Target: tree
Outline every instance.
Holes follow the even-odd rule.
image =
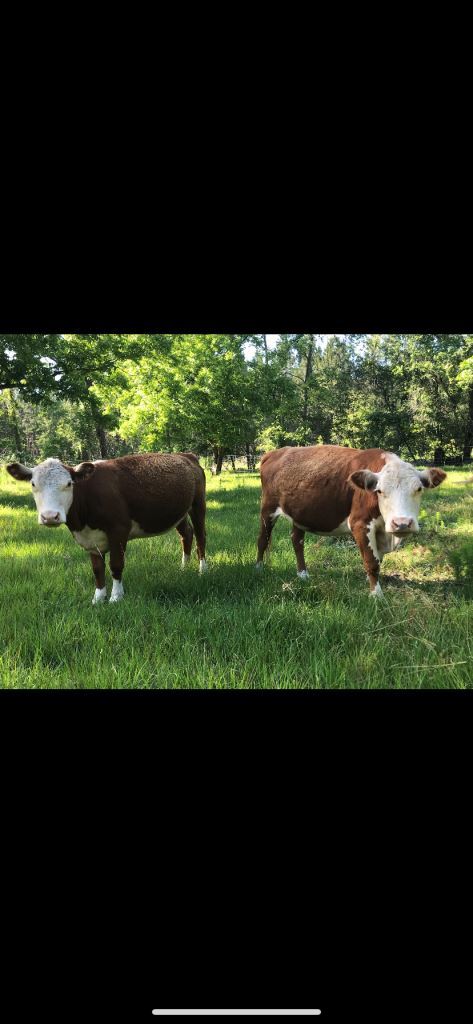
[[[120,364],[120,379],[110,380],[106,389],[102,385],[95,388],[103,409],[118,409],[121,433],[129,440],[140,438],[145,448],[166,447],[169,451],[191,448],[200,454],[212,450],[217,473],[221,471],[224,455],[244,446],[248,439],[248,424],[251,418],[251,375],[243,350],[247,337],[230,335],[187,335],[183,336],[169,336],[157,351],[143,350],[143,354]]]
[[[115,410],[104,411],[96,389],[106,390],[108,380],[112,378],[116,381],[121,360],[140,350],[135,337],[126,335],[95,335],[63,335],[57,339],[52,354],[53,363],[51,368],[55,383],[55,395],[73,402],[81,402],[89,411],[97,438],[101,457],[106,459],[109,455],[107,437],[107,430],[118,427],[118,419]]]
[[[98,335],[2,335],[0,353],[1,388],[16,388],[29,402],[46,404],[63,398],[73,403],[81,403],[87,409],[93,424],[101,456],[106,459],[108,452],[107,430],[117,427],[118,421],[114,409],[104,413],[95,388],[106,389],[107,381],[113,378],[116,384],[121,359],[137,358],[149,342],[135,335]]]
[[[329,337],[311,334],[280,335],[275,346],[268,347],[266,335],[35,335],[0,335],[0,442],[3,453],[24,459],[60,453],[69,459],[114,455],[131,450],[193,450],[198,454],[212,454],[216,473],[221,471],[224,457],[246,456],[248,468],[254,467],[257,453],[288,444],[336,443],[360,448],[382,446],[410,459],[443,457],[461,452],[469,458],[473,445],[473,336],[461,335],[361,335]]]
[[[59,335],[38,334],[22,335],[0,335],[0,390],[18,388],[28,397],[33,398],[37,395],[43,396],[45,391],[53,386],[53,378],[51,372],[51,356],[59,341]]]

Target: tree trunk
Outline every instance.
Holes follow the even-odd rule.
[[[473,446],[473,385],[470,385],[468,397],[468,414],[463,443],[463,459],[470,459],[471,455],[471,450]]]
[[[235,471],[236,471],[235,458],[234,456],[230,456],[230,461],[232,466],[232,470]]]
[[[223,461],[224,455],[224,449],[220,446],[214,446],[213,453],[214,463],[211,470],[213,475],[220,475],[222,468]]]
[[[107,440],[100,410],[99,404],[96,398],[90,391],[94,381],[90,378],[86,378],[85,383],[89,391],[88,400],[94,425],[96,435],[99,443],[101,458],[106,459],[109,457],[108,453]]]
[[[100,448],[101,458],[108,459],[108,449],[106,435],[104,428],[100,422],[95,422],[96,433],[99,443]]]
[[[7,401],[8,415],[15,441],[15,450],[18,457],[21,457],[22,453],[22,444],[19,426],[16,404],[11,390],[7,389],[6,388],[5,393]]]
[[[106,434],[99,409],[95,401],[91,398],[90,403],[90,407],[96,435],[99,445],[101,458],[108,459],[109,455]]]
[[[308,382],[312,373],[312,366],[314,346],[313,337],[308,346],[307,355],[306,370],[304,380],[303,420],[304,443],[307,443],[308,439],[308,403],[309,397],[308,386]]]

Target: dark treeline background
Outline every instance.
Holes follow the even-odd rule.
[[[0,335],[0,457],[33,463],[52,455],[72,462],[148,450],[192,450],[208,459],[219,473],[224,460],[253,469],[261,452],[278,446],[334,443],[362,448],[378,446],[393,450],[409,460],[469,459],[473,445],[473,335],[281,335],[269,345],[267,335],[9,335]]]

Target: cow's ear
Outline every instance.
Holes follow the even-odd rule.
[[[352,473],[348,479],[351,484],[356,487],[363,490],[374,491],[378,483],[378,474],[377,474],[365,469],[366,470],[360,470]]]
[[[420,472],[419,476],[422,483],[426,488],[433,488],[438,486],[445,480],[447,475],[443,470],[436,468],[431,468],[424,471]]]
[[[70,467],[66,467],[71,474],[73,480],[77,480],[82,481],[88,478],[94,473],[96,468],[94,463],[86,461],[80,464],[74,468]]]
[[[13,477],[18,480],[25,481],[30,481],[33,474],[33,470],[19,463],[15,462],[6,466],[7,472]]]
[[[82,462],[77,466],[68,466],[64,463],[61,464],[68,470],[74,480],[85,480],[95,472],[95,466],[93,462]]]

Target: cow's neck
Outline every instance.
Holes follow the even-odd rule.
[[[361,520],[368,523],[380,517],[380,510],[376,493],[365,491],[360,491],[356,490],[353,496],[352,505],[350,515],[350,520]]]
[[[87,498],[86,489],[83,483],[74,486],[73,500],[66,519],[66,524],[71,532],[81,531],[87,524]]]

